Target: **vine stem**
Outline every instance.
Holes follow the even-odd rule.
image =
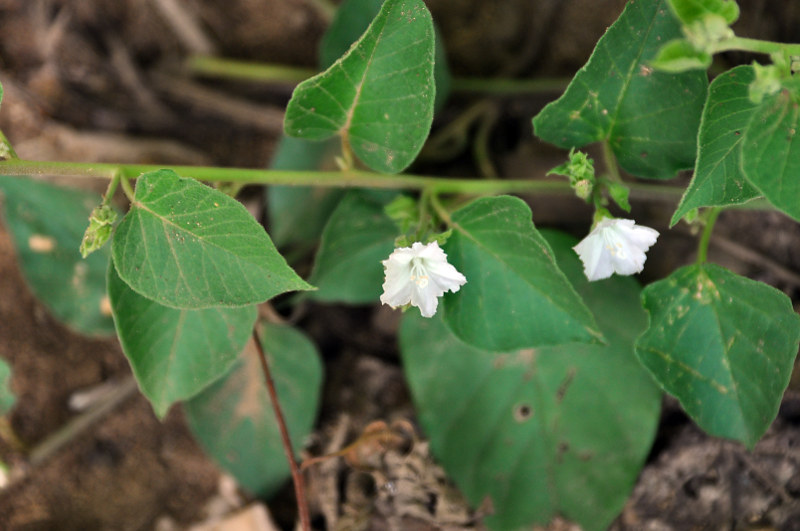
[[[297,84],[319,73],[312,69],[232,59],[199,54],[190,56],[184,66],[191,74],[226,79],[236,79],[246,81]],[[462,78],[456,77],[451,80],[451,89],[455,92],[476,92],[498,94],[533,94],[561,92],[568,86],[570,78],[515,79],[511,78]]]
[[[711,235],[717,218],[723,209],[720,208],[712,208],[709,212],[698,246],[698,251],[696,263],[699,265],[705,263],[707,257],[707,253]]]
[[[606,140],[602,142],[604,163],[612,181],[618,183],[622,183],[623,181],[618,167],[617,160],[609,141]]]
[[[743,51],[766,54],[778,52],[784,52],[790,55],[800,55],[800,44],[793,44],[781,43],[756,39],[739,37],[730,37],[732,38],[722,40],[713,47],[713,53],[718,53],[726,51]]]
[[[434,193],[448,193],[476,195],[511,193],[537,193],[569,196],[573,193],[568,182],[560,180],[502,179],[448,178],[406,174],[402,175],[390,175],[358,170],[321,172],[272,170],[196,166],[68,162],[48,161],[14,160],[0,161],[0,176],[63,176],[111,179],[119,173],[124,188],[126,179],[133,179],[143,173],[170,167],[180,175],[211,182],[233,182],[248,186],[257,184],[346,188],[355,187],[401,190],[421,190],[428,188]],[[657,199],[677,202],[683,194],[683,188],[675,186],[637,183],[627,183],[633,195],[646,199]]]
[[[302,531],[311,531],[311,523],[308,507],[303,476],[295,458],[290,438],[269,366],[257,329],[253,328],[253,337],[259,357],[267,389],[279,429],[284,450],[291,472]]]

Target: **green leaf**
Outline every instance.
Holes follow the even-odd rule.
[[[269,233],[273,241],[278,248],[290,246],[308,248],[316,244],[330,215],[344,194],[343,190],[308,187],[285,186],[270,186],[267,190]],[[336,141],[314,142],[283,135],[269,167],[278,170],[308,170],[337,169],[333,167],[325,167],[328,161],[333,162],[333,154],[339,145]]]
[[[790,91],[784,90],[773,96],[767,98],[756,108],[746,129],[742,143],[742,168],[749,182],[759,191],[776,207],[796,220],[800,221],[800,163],[800,137],[797,133],[800,128],[800,105],[792,97]]]
[[[352,44],[366,31],[371,21],[376,17],[385,0],[344,0],[338,7],[332,20],[321,40],[319,53],[321,66],[324,70],[333,65],[337,59],[347,53]],[[446,52],[439,32],[434,21],[435,51],[434,76],[436,89],[434,108],[439,109],[444,105],[450,90],[451,79],[447,63]]]
[[[737,4],[734,0],[669,0],[669,4],[676,16],[685,24],[690,24],[703,18],[708,15],[717,15],[722,17],[729,25],[737,20],[739,16],[739,8]]]
[[[13,238],[19,262],[24,276],[34,294],[56,318],[78,332],[86,334],[113,334],[114,326],[106,296],[106,271],[110,253],[107,247],[82,260],[79,249],[90,212],[101,200],[100,196],[91,192],[60,187],[43,182],[24,178],[2,177],[0,181],[0,192],[4,199],[6,224]]]
[[[709,53],[695,49],[693,45],[686,39],[676,39],[669,42],[660,49],[656,57],[650,64],[654,68],[663,72],[680,73],[685,71],[698,69],[705,70],[709,68],[712,61],[712,57]]]
[[[198,309],[216,306],[233,307],[262,302],[283,292],[310,288],[285,262],[263,229],[241,204],[232,198],[192,179],[182,178],[169,169],[142,174],[137,181],[135,197],[130,210],[118,227],[112,242],[112,253],[119,277],[138,293],[165,306],[190,309]]]
[[[471,345],[489,350],[503,350],[561,344],[574,341],[593,342],[602,337],[592,316],[557,265],[551,249],[532,223],[530,209],[522,200],[508,196],[477,199],[452,215],[453,233],[445,246],[449,262],[467,278],[467,283],[456,293],[449,293],[444,296],[446,322],[457,336]]]
[[[650,285],[643,291],[643,302],[650,316],[649,328],[637,341],[636,350],[640,359],[666,391],[677,397],[687,412],[701,427],[712,435],[737,439],[752,448],[776,416],[782,395],[788,383],[800,339],[800,318],[794,313],[790,299],[770,286],[738,276],[716,265],[704,264],[681,268],[665,279]]]
[[[205,450],[247,490],[262,497],[273,495],[289,476],[289,469],[281,442],[279,430],[266,389],[257,351],[251,341],[231,372],[184,405],[190,427]],[[322,380],[322,366],[314,346],[307,337],[294,328],[270,324],[264,327],[261,336],[289,432],[295,451],[303,447],[304,440],[311,432],[317,412]]]
[[[387,0],[367,31],[344,56],[324,72],[298,85],[287,107],[284,126],[287,134],[311,140],[321,140],[340,134],[361,160],[374,170],[393,173],[403,170],[415,159],[427,136],[432,122],[435,87],[433,76],[434,52],[434,34],[430,15],[422,0]]]
[[[5,360],[0,359],[0,416],[2,416],[9,412],[13,407],[16,401],[16,397],[11,388],[11,368]],[[0,87],[0,98],[2,95],[2,90]]]
[[[545,107],[533,120],[536,136],[563,148],[575,148],[599,141],[608,141],[622,168],[639,177],[665,179],[673,177],[678,170],[693,167],[696,148],[696,137],[707,86],[706,73],[696,71],[674,74],[654,71],[648,65],[662,45],[672,39],[681,37],[680,25],[666,7],[665,0],[629,2],[620,17],[599,41],[590,59],[574,78],[561,98]]]
[[[693,178],[671,220],[672,227],[692,209],[705,206],[725,206],[743,203],[758,196],[758,192],[747,182],[740,168],[743,134],[756,106],[748,98],[748,87],[753,78],[753,69],[748,66],[739,66],[720,75],[710,85],[708,98],[702,116],[698,140],[698,157]]]
[[[462,342],[446,328],[440,316],[424,320],[415,312],[406,312],[399,335],[404,366],[422,427],[430,439],[433,452],[473,505],[477,506],[489,496],[495,511],[485,522],[494,530],[529,528],[532,523],[546,524],[558,514],[578,523],[588,531],[605,529],[623,506],[648,453],[657,426],[660,407],[660,391],[633,354],[632,341],[647,323],[639,301],[639,287],[633,279],[620,276],[605,282],[589,283],[583,275],[580,263],[571,248],[575,240],[562,234],[547,234],[561,266],[598,317],[609,346],[577,344],[500,353],[481,350]]]
[[[141,390],[151,403],[158,417],[163,418],[172,404],[192,397],[230,370],[251,334],[257,315],[256,306],[192,310],[168,308],[138,294],[120,279],[114,267],[110,264],[108,274],[108,289],[118,337]]]
[[[319,289],[308,294],[312,299],[330,302],[365,303],[376,302],[381,294],[384,277],[381,261],[387,259],[392,252],[397,231],[395,224],[384,212],[384,202],[363,192],[351,191],[346,195],[332,215],[324,231],[310,280]]]

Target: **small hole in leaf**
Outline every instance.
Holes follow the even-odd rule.
[[[533,410],[531,406],[523,403],[515,406],[513,412],[514,419],[518,422],[523,422],[528,420],[533,414]]]

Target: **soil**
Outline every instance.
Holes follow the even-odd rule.
[[[328,21],[314,0],[86,0],[0,0],[0,79],[5,90],[0,125],[22,158],[266,167],[281,129],[281,113],[292,87],[191,79],[181,69],[182,59],[194,52],[308,67],[316,65],[316,47]],[[192,439],[179,406],[158,422],[146,400],[131,388],[130,369],[115,339],[78,336],[51,317],[25,286],[8,233],[0,225],[0,357],[11,363],[17,404],[6,420],[0,419],[0,456],[13,467],[9,485],[0,490],[0,530],[175,529],[211,522],[256,501],[237,491]],[[315,339],[327,364],[323,406],[309,452],[318,455],[337,451],[358,438],[373,421],[383,421],[387,430],[418,442],[393,448],[374,463],[368,451],[355,468],[339,460],[328,460],[309,470],[309,495],[316,529],[479,529],[483,508],[469,509],[430,454],[423,436],[413,426],[414,413],[398,360],[396,342],[397,314],[380,307],[309,306],[299,322]],[[624,510],[612,530],[800,529],[800,378],[794,378],[776,422],[754,451],[706,436],[667,398],[655,447]],[[625,4],[624,0],[599,3],[588,0],[509,0],[505,2],[428,0],[443,33],[453,73],[462,76],[569,76],[584,63],[596,41]],[[712,259],[742,274],[765,281],[800,301],[800,227],[783,216],[761,212],[738,212],[721,216],[711,249]],[[489,99],[496,116],[488,138],[494,171],[508,177],[539,175],[562,161],[562,153],[532,141],[529,118],[557,94]],[[741,35],[796,41],[800,6],[742,0]],[[581,234],[591,213],[573,200],[531,200],[535,222]],[[681,229],[668,232],[650,259],[647,282],[693,259],[694,236]],[[428,160],[425,171],[475,176],[482,171],[466,148],[441,161]],[[295,512],[290,485],[267,504],[279,528],[291,529]],[[665,230],[673,205],[644,201],[636,215]],[[112,404],[109,411],[82,427],[84,415],[74,407],[96,395]],[[434,132],[482,96],[457,94],[437,120]],[[548,529],[576,529],[571,523],[556,519]]]

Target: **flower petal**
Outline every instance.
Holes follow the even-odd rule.
[[[627,275],[642,272],[646,258],[646,252],[655,242],[659,234],[655,230],[648,227],[636,226],[634,220],[606,218],[600,221],[592,232],[578,244],[574,248],[584,264],[584,273],[590,281],[608,278],[613,273]]]
[[[411,247],[398,248],[384,261],[385,279],[383,286],[383,293],[380,298],[382,303],[395,307],[410,304],[419,308],[423,317],[430,317],[434,315],[438,306],[438,297],[449,291],[457,292],[467,279],[447,262],[447,257],[436,241],[426,245],[416,241]]]

